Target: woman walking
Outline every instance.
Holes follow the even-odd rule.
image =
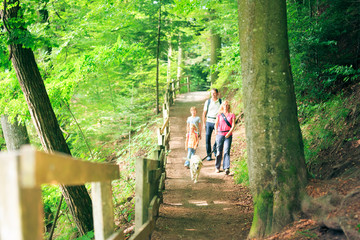
[[[215,129],[217,148],[216,160],[215,163],[216,173],[220,173],[221,162],[223,157],[223,168],[227,176],[230,172],[230,152],[232,140],[232,132],[235,126],[235,114],[231,113],[231,107],[228,101],[224,101],[221,105],[219,112],[217,116],[215,125]],[[224,151],[224,157],[222,156]]]

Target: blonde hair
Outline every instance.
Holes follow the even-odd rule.
[[[230,113],[231,111],[231,107],[230,103],[226,100],[221,104],[219,111],[219,114],[224,113],[225,113],[225,109],[226,105],[230,107],[229,108],[228,112]]]
[[[196,107],[194,106],[190,108],[190,112],[194,110],[197,111]]]

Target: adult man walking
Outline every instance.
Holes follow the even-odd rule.
[[[211,98],[205,101],[202,120],[203,118],[203,124],[205,128],[206,134],[206,144],[207,160],[210,161],[211,159],[211,136],[214,129],[215,124],[217,115],[222,101],[218,96],[219,96],[218,89],[212,87],[211,92]],[[214,152],[215,157],[216,155],[216,141],[213,148]]]

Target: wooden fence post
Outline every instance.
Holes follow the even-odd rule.
[[[167,93],[169,97],[168,100],[169,98],[169,105],[172,105],[173,103],[173,98],[172,89],[171,91],[172,87],[171,83],[168,84]]]
[[[7,153],[2,153],[0,159],[0,227],[1,225],[0,239],[6,240],[9,239],[15,240],[36,239],[43,239],[43,212],[40,187],[35,184],[34,162],[32,158],[34,154],[20,156],[17,152],[9,152]]]
[[[110,180],[109,182],[93,182],[91,190],[92,195],[93,211],[94,226],[95,240],[104,240],[109,238],[114,232],[114,226],[115,228],[114,221],[113,205],[112,196],[112,188]]]
[[[163,119],[164,123],[169,116],[169,111],[167,106],[169,106],[167,104],[163,104]]]
[[[172,88],[172,92],[173,98],[175,101],[176,97],[176,88],[174,80],[171,82]]]
[[[161,132],[161,128],[158,128],[157,131],[158,141],[158,145],[164,145],[164,142],[165,138],[163,134]]]
[[[147,160],[143,158],[138,158],[140,159],[136,159],[136,184],[135,207],[135,231],[136,233],[147,220],[148,218],[148,208],[150,200],[149,191],[149,183],[147,182],[148,178]]]
[[[189,93],[190,91],[190,80],[188,75],[187,77],[187,87]]]

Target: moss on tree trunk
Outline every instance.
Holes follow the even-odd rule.
[[[264,1],[251,1],[239,0],[239,17],[240,47],[243,83],[243,94],[247,145],[248,149],[248,161],[250,185],[254,201],[254,217],[249,237],[261,237],[277,231],[294,220],[294,216],[300,209],[300,203],[306,181],[306,173],[302,139],[301,133],[297,116],[297,109],[289,58],[286,18],[286,0]]]

